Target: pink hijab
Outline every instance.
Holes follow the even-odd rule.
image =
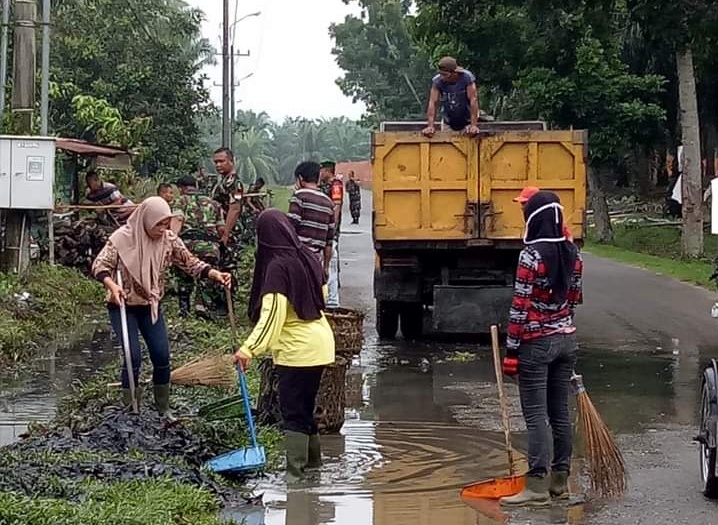
[[[158,239],[151,238],[148,232],[161,221],[173,215],[167,202],[163,198],[156,196],[144,200],[131,215],[125,225],[118,229],[111,235],[110,240],[117,250],[122,262],[132,277],[142,288],[150,299],[151,315],[153,324],[158,320],[160,295],[159,280],[161,274],[167,239],[166,234]]]

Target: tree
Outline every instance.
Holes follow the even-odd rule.
[[[196,117],[207,109],[209,100],[204,78],[199,73],[203,64],[212,59],[212,50],[207,41],[201,38],[202,13],[177,0],[64,0],[55,4],[52,37],[53,59],[51,63],[51,78],[53,85],[50,116],[52,130],[63,135],[95,139],[93,127],[75,120],[74,103],[78,97],[91,97],[106,104],[130,123],[136,118],[148,119],[149,125],[141,140],[147,157],[154,167],[169,171],[191,169],[203,151]]]
[[[250,184],[260,177],[269,183],[275,182],[277,170],[275,158],[272,154],[272,141],[267,132],[251,128],[235,135],[234,144],[235,164],[236,170],[243,182]]]
[[[632,18],[642,27],[650,42],[669,49],[674,53],[678,83],[681,134],[684,150],[682,185],[682,206],[683,210],[682,247],[684,256],[699,257],[703,252],[702,180],[701,167],[700,122],[697,97],[693,50],[709,47],[715,52],[715,46],[712,42],[712,34],[715,30],[717,17],[714,3],[700,0],[678,0],[668,1],[630,0],[628,4]]]
[[[344,94],[365,103],[367,110],[364,119],[366,123],[375,124],[383,120],[407,120],[423,118],[432,71],[429,56],[424,49],[411,39],[410,29],[414,18],[408,13],[411,2],[396,0],[356,0],[362,10],[360,16],[348,15],[343,23],[330,25],[330,34],[336,44],[333,51],[339,65],[346,73],[336,81]]]

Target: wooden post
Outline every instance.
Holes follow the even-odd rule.
[[[14,45],[14,66],[12,100],[12,111],[16,114],[17,134],[32,135],[33,112],[35,105],[36,43],[35,39],[36,5],[35,0],[15,0],[14,12],[15,16]],[[6,210],[5,250],[0,256],[0,270],[24,273],[29,266],[30,226],[29,218],[23,210]]]

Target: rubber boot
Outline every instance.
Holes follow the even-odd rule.
[[[123,387],[122,392],[122,408],[131,408],[132,399],[131,398],[131,392],[129,388],[125,389]],[[142,396],[143,391],[141,386],[137,386],[135,389],[135,394],[137,398],[138,406],[138,410],[141,404]]]
[[[501,498],[499,503],[503,506],[525,506],[540,507],[550,505],[551,501],[550,495],[548,489],[549,485],[549,481],[548,477],[527,476],[525,488],[522,492],[514,496]]]
[[[288,481],[298,481],[304,477],[304,470],[308,463],[309,435],[291,431],[285,431],[284,440],[287,464],[286,468]]]
[[[569,499],[570,495],[568,487],[568,481],[569,473],[564,471],[552,471],[550,477],[549,492],[552,498],[562,500]]]
[[[180,292],[179,295],[179,307],[180,311],[179,313],[180,317],[185,317],[189,316],[190,312],[191,304],[191,298],[190,294]]]
[[[317,469],[322,466],[320,437],[319,434],[309,435],[308,448],[308,454],[307,469]]]
[[[160,415],[165,417],[168,421],[173,422],[175,419],[170,409],[170,403],[169,399],[170,393],[170,383],[162,385],[154,385],[153,388],[154,399],[156,408]]]

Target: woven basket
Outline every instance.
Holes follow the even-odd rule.
[[[356,310],[344,308],[335,308],[326,310],[325,315],[334,333],[336,350],[336,354],[357,355],[360,353],[364,343],[363,325],[365,314]]]

